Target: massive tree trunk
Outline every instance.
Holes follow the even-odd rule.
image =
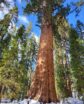
[[[31,97],[31,99],[35,99],[39,101],[47,103],[52,102],[57,102],[57,98],[55,88],[54,72],[53,57],[53,37],[52,28],[51,24],[50,24],[46,22],[47,23],[43,24],[42,29],[42,33],[40,39],[40,45],[38,55],[37,64],[34,78],[33,79],[30,89],[30,91],[28,93],[28,97]]]

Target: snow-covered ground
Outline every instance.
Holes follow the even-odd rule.
[[[69,97],[70,98],[67,98],[63,101],[60,102],[60,104],[83,104],[83,101],[73,98]]]
[[[76,99],[77,98],[73,98],[69,97],[70,98],[67,98],[63,100],[62,100],[58,103],[52,103],[54,102],[49,103],[45,103],[48,104],[84,104],[84,101]],[[36,101],[36,100],[25,99],[22,101],[20,101],[16,103],[15,102],[7,103],[0,103],[0,104],[44,104],[44,103]],[[29,100],[29,103],[28,102]]]
[[[67,98],[63,100],[60,101],[60,103],[56,103],[50,102],[52,103],[45,103],[48,104],[84,104],[84,102],[80,100],[74,98],[68,97],[70,98]],[[27,99],[29,100],[25,99],[22,101],[18,103],[21,104],[28,104],[27,101],[29,101],[29,104],[44,104],[35,100],[31,100]]]

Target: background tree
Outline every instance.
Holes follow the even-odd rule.
[[[83,89],[84,91],[83,86],[84,86],[83,82],[84,84],[83,79],[83,73],[84,75],[83,70],[83,64],[80,62],[82,61],[81,58],[81,53],[83,56],[82,52],[83,52],[81,49],[81,45],[79,41],[79,37],[77,32],[75,31],[77,30],[71,29],[70,32],[70,48],[71,62],[71,71],[70,69],[71,74],[72,86],[72,90],[75,90],[75,92],[78,92],[78,96],[83,94]]]
[[[69,56],[68,58],[69,50],[69,25],[67,20],[60,14],[56,17],[52,19],[54,19],[53,27],[54,37],[54,62],[55,70],[56,76],[55,74],[56,80],[57,92],[59,99],[62,98],[70,96],[72,96],[71,87],[69,68],[70,68],[69,65],[70,67],[69,62]]]
[[[6,31],[7,36],[4,38],[3,38],[1,42],[2,42],[1,47],[3,47],[2,56],[0,62],[0,98],[6,98],[4,97],[12,98],[16,98],[14,99],[18,98],[23,97],[25,96],[28,89],[28,85],[30,86],[31,79],[28,73],[29,73],[29,69],[33,67],[34,62],[36,61],[36,57],[37,45],[34,35],[33,37],[31,31],[31,26],[26,29],[24,26],[22,26],[18,29],[18,31],[16,27],[12,27],[11,32],[10,30],[9,32],[7,28],[8,33]],[[32,71],[30,72],[33,72],[33,69],[31,69]],[[31,62],[32,64],[29,63]]]

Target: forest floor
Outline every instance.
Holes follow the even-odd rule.
[[[60,103],[56,103],[50,102],[52,103],[45,103],[48,104],[84,104],[84,101],[76,99],[77,98],[73,98],[69,97],[70,98],[65,98],[65,99],[60,101]],[[29,101],[29,104],[44,104],[44,103],[36,101],[37,100],[29,100],[25,99],[22,101],[18,103],[21,104],[28,104],[27,101]]]
[[[55,103],[51,102],[52,103],[45,103],[48,104],[84,104],[84,101],[74,98],[68,97],[70,98],[65,98],[65,99],[60,101],[59,103]],[[36,100],[25,99],[21,101],[16,103],[15,102],[7,103],[0,103],[1,104],[44,104],[44,103],[36,101]]]

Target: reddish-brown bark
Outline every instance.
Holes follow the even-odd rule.
[[[53,56],[53,39],[52,26],[50,24],[46,24],[44,25],[43,25],[42,29],[42,33],[40,39],[40,44],[38,56],[36,69],[34,78],[33,79],[30,90],[28,93],[28,97],[31,97],[33,99],[39,100],[39,101],[48,103],[51,102],[57,102],[57,98],[55,89],[54,74]]]

